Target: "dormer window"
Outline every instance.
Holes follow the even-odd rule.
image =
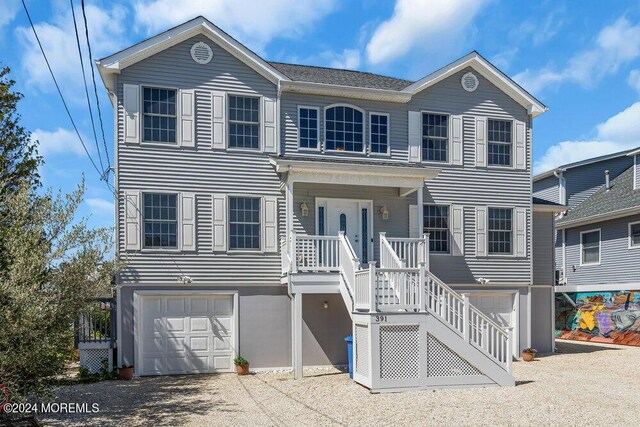
[[[325,149],[331,151],[364,152],[363,112],[355,108],[347,106],[335,106],[325,109]]]

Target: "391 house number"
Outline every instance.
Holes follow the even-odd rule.
[[[375,321],[380,323],[385,322],[389,321],[388,320],[386,315],[376,315],[375,317]]]

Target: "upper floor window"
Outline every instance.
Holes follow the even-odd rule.
[[[318,108],[304,107],[300,107],[299,110],[299,142],[299,147],[306,149],[318,149],[318,120],[319,112]]]
[[[176,194],[159,194],[145,193],[143,196],[143,211],[144,245],[145,248],[177,248],[177,221]]]
[[[143,140],[147,142],[176,143],[176,127],[177,123],[176,108],[176,90],[159,88],[143,87]]]
[[[260,250],[260,198],[252,197],[229,197],[229,250]]]
[[[229,147],[233,148],[254,149],[259,149],[259,98],[233,95],[229,95],[229,112],[228,116],[229,128]]]
[[[449,206],[433,205],[424,205],[423,212],[423,225],[424,233],[429,233],[429,251],[435,253],[449,253]]]
[[[513,224],[512,218],[513,214],[513,210],[509,208],[488,208],[488,254],[512,254]]]
[[[448,122],[449,116],[444,114],[423,113],[422,118],[422,160],[427,161],[448,162]]]
[[[363,112],[347,106],[336,106],[325,109],[325,131],[326,149],[330,150],[356,152],[362,152],[364,147],[363,128]]]
[[[388,136],[389,114],[371,113],[370,118],[370,149],[371,153],[382,154],[387,154],[389,151],[389,140]]]
[[[511,166],[512,164],[512,121],[503,120],[487,119],[488,141],[488,165]]]
[[[596,230],[581,232],[581,265],[596,264],[600,264],[600,229]]]
[[[637,223],[630,223],[629,226],[629,248],[636,247],[640,248],[640,222],[635,222]]]

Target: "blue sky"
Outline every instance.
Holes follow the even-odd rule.
[[[475,49],[549,106],[551,110],[534,121],[534,167],[536,173],[564,163],[640,146],[640,0],[607,2],[589,1],[427,0],[376,1],[372,0],[284,0],[204,1],[148,0],[112,1],[86,0],[90,37],[95,58],[101,58],[200,14],[206,17],[268,60],[338,67],[369,71],[410,79],[419,78]],[[19,0],[0,0],[0,63],[12,67],[12,75],[25,98],[20,106],[24,124],[39,141],[46,162],[41,171],[45,185],[70,191],[85,172],[88,190],[80,214],[91,216],[90,224],[112,226],[112,194],[91,166],[67,118],[31,32]],[[98,158],[88,113],[68,0],[26,0],[47,54],[92,156]],[[109,155],[112,160],[113,111],[98,77]],[[74,0],[78,9],[81,0]]]

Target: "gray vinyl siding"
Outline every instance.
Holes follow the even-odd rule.
[[[554,227],[554,214],[547,212],[534,212],[533,217],[533,228],[532,232],[533,246],[533,285],[553,285],[555,276],[554,265],[554,236],[555,232]]]
[[[562,230],[556,230],[555,233],[556,238],[555,239],[555,264],[556,270],[563,270],[563,254],[562,247],[563,237]]]
[[[128,263],[120,278],[123,284],[173,285],[180,274],[191,276],[194,284],[218,285],[243,284],[279,285],[280,269],[280,254],[236,254],[212,253],[212,193],[227,193],[263,196],[280,196],[279,205],[284,205],[278,177],[265,154],[260,152],[212,150],[212,121],[210,91],[215,90],[266,96],[274,99],[278,96],[276,86],[206,38],[194,37],[123,70],[117,81],[118,113],[118,135],[117,156],[118,186],[121,196],[124,190],[193,192],[196,196],[197,251],[192,253],[154,251],[124,252],[124,204],[119,202],[118,219],[118,251]],[[182,148],[157,144],[124,144],[123,125],[122,88],[125,83],[131,84],[167,86],[195,90],[196,148]],[[214,58],[211,63],[204,65],[197,64],[191,59],[189,50],[196,41],[205,41],[213,48]]]
[[[552,305],[554,301],[554,291],[552,287],[535,287],[531,289],[531,346],[541,353],[554,353],[554,338],[553,340],[555,326],[552,316],[553,310]]]
[[[533,182],[533,196],[550,202],[562,204],[559,198],[559,179],[554,176],[550,176],[541,180]]]
[[[566,249],[567,259],[567,271],[568,285],[581,285],[627,283],[640,283],[640,248],[628,248],[628,241],[629,234],[628,223],[640,221],[640,214],[628,217],[567,229],[566,233],[567,243]],[[580,266],[580,232],[601,228],[601,257],[599,265]],[[577,269],[574,273],[573,266]]]
[[[605,170],[609,170],[611,181],[634,163],[632,157],[623,155],[619,157],[574,168],[568,170],[564,173],[566,184],[567,205],[570,207],[576,206],[594,193],[605,184]]]
[[[634,190],[640,190],[640,155],[635,155],[634,158]]]

